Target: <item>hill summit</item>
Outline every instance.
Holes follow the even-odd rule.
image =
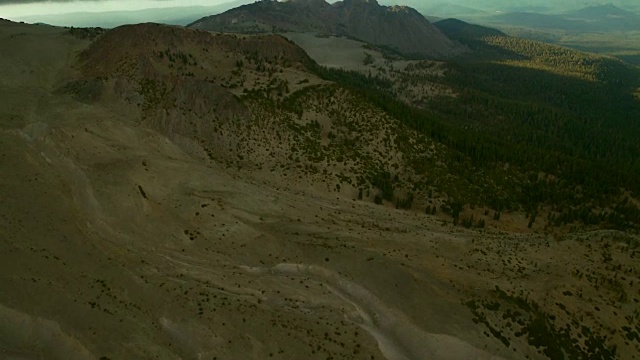
[[[620,8],[611,3],[608,4],[588,6],[568,13],[567,15],[576,17],[584,19],[589,19],[596,20],[604,18],[613,17],[637,17],[634,13]]]
[[[434,58],[444,58],[459,54],[466,50],[463,46],[449,39],[435,27],[422,15],[414,9],[406,6],[380,6],[376,0],[345,0],[330,4],[323,0],[289,0],[284,2],[270,1],[261,1],[230,10],[222,14],[205,17],[193,23],[188,27],[203,30],[248,33],[283,32],[312,32],[321,34],[351,37],[379,46],[389,47],[406,55]]]
[[[434,23],[434,25],[450,38],[455,40],[480,38],[488,36],[506,36],[506,34],[496,29],[492,28],[468,23],[464,21],[452,18],[448,18]]]

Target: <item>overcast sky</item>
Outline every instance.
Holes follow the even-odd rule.
[[[46,14],[55,14],[77,12],[99,12],[121,10],[137,10],[151,8],[202,5],[209,6],[218,5],[232,0],[108,0],[94,1],[90,0],[74,1],[67,1],[63,0],[53,1],[31,0],[26,1],[20,0],[0,0],[0,17],[8,18],[26,16]]]
[[[256,0],[0,0],[0,17],[14,20],[41,21],[48,21],[59,14],[91,12],[98,13],[110,11],[127,11],[157,8],[187,7],[192,6],[215,6],[223,4],[231,4],[228,8],[238,6],[239,2],[250,3]],[[546,6],[550,8],[576,8],[597,3],[612,2],[618,5],[622,4],[628,7],[638,7],[640,0],[377,0],[382,4],[388,5],[393,4],[406,4],[427,11],[435,4],[457,4],[487,10],[507,10],[502,7],[523,6]],[[91,26],[91,24],[60,23],[55,25],[72,25]],[[154,21],[159,19],[141,19],[141,21]],[[336,0],[328,0],[333,3]]]

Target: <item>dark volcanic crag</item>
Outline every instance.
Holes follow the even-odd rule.
[[[330,4],[322,0],[291,0],[286,2],[262,1],[232,9],[222,14],[206,17],[188,26],[193,28],[214,31],[249,33],[278,32],[313,32],[325,35],[334,35],[355,38],[379,46],[389,47],[406,55],[434,58],[444,58],[465,52],[464,47],[448,38],[412,7],[400,6],[380,6],[376,0],[345,0]]]

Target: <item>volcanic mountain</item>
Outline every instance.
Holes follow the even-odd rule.
[[[330,4],[323,0],[290,0],[285,2],[271,1],[261,1],[230,10],[222,14],[206,17],[188,25],[192,28],[213,31],[248,33],[279,32],[310,32],[326,35],[334,35],[355,38],[379,46],[389,47],[406,55],[435,58],[445,58],[464,52],[465,48],[461,45],[450,40],[435,27],[422,15],[414,9],[406,6],[381,6],[374,0],[345,0]]]

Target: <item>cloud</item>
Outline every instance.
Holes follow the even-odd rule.
[[[48,6],[61,5],[65,4],[68,5],[75,3],[93,3],[97,5],[107,3],[130,4],[131,7],[136,7],[135,3],[142,3],[145,7],[149,4],[155,4],[161,7],[164,5],[169,3],[176,4],[180,3],[187,6],[192,5],[215,5],[233,0],[187,0],[183,1],[171,0],[141,0],[137,1],[123,0],[0,0],[0,6],[6,5],[17,6],[30,6],[39,5]]]
[[[82,12],[132,11],[152,8],[171,7],[181,7],[198,5],[209,6],[217,5],[228,2],[230,0],[138,0],[134,1],[130,0],[0,0],[0,17],[16,20],[39,15],[49,15]]]
[[[0,5],[19,5],[24,4],[43,3],[53,3],[70,2],[74,0],[0,0]]]
[[[109,1],[113,2],[113,0],[0,0],[0,5],[22,5],[38,3],[42,4],[45,3],[61,3],[82,2],[109,2]],[[169,1],[167,0],[149,0],[151,1],[160,3],[164,1]]]

